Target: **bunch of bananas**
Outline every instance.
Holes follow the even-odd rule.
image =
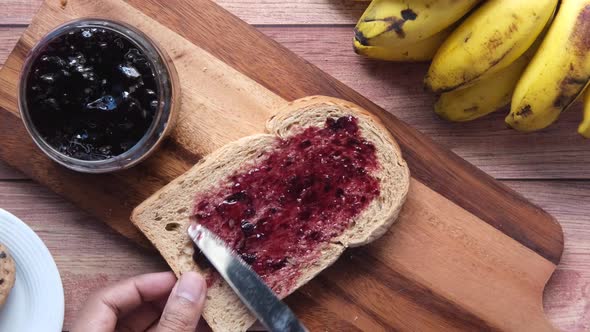
[[[590,0],[419,0],[373,0],[355,26],[354,49],[356,53],[372,58],[393,61],[432,61],[424,82],[426,88],[439,96],[433,110],[443,118],[452,121],[469,121],[503,108],[510,103],[510,112],[504,121],[515,130],[527,132],[543,129],[557,120],[561,112],[582,95],[590,79]],[[590,139],[590,87],[584,98],[584,119],[577,130],[584,136]]]

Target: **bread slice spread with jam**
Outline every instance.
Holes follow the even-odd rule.
[[[266,127],[268,133],[249,136],[225,145],[204,158],[187,172],[151,196],[133,211],[132,221],[156,247],[177,275],[192,269],[206,274],[209,287],[203,316],[214,331],[245,331],[256,321],[230,288],[195,250],[186,230],[193,219],[218,235],[242,257],[281,298],[290,294],[337,260],[346,248],[367,244],[382,235],[396,219],[405,200],[409,187],[409,170],[394,139],[377,117],[353,104],[336,98],[313,96],[291,102],[268,121]]]

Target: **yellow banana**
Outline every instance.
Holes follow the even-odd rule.
[[[553,14],[558,0],[490,0],[480,6],[446,39],[435,55],[425,79],[425,84],[427,88],[435,92],[446,92],[472,83],[508,66],[523,54],[531,45],[546,25]]]
[[[435,112],[442,118],[447,120],[460,122],[473,120],[500,109],[510,103],[512,93],[520,77],[533,55],[536,49],[532,48],[507,67],[480,80],[472,85],[441,94],[434,106]]]
[[[395,47],[420,41],[432,36],[448,27],[467,13],[480,0],[373,0],[359,20],[355,28],[355,39],[360,45],[368,46]]]
[[[542,129],[556,121],[562,111],[566,108],[580,95],[590,78],[590,0],[562,0],[560,7],[555,19],[539,49],[525,70],[515,89],[512,99],[511,112],[506,118],[506,123],[517,130],[527,132]]]
[[[583,119],[578,128],[578,133],[584,137],[586,138],[590,138],[590,90],[588,89],[587,88],[584,94],[584,102],[583,100],[584,108],[584,112]]]
[[[354,44],[354,51],[358,54],[366,56],[375,59],[391,61],[404,61],[408,62],[421,61],[426,61],[431,60],[437,50],[447,37],[452,31],[452,27],[444,30],[424,39],[411,44],[406,44],[398,46],[393,42],[388,46],[367,46],[360,43],[355,37],[353,42]]]
[[[520,57],[507,67],[489,75],[474,83],[466,87],[460,88],[441,94],[434,106],[435,112],[441,117],[447,120],[460,122],[473,120],[486,115],[502,108],[510,103],[513,91],[521,75],[532,58],[538,49],[550,26],[554,16],[552,16],[541,33],[530,48]]]

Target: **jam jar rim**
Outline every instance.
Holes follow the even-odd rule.
[[[177,73],[172,61],[169,57],[155,42],[139,29],[128,24],[113,20],[94,17],[88,17],[68,21],[56,27],[42,37],[32,48],[25,59],[20,74],[18,92],[18,106],[21,117],[26,129],[36,145],[51,159],[61,165],[72,170],[85,173],[107,173],[131,168],[147,158],[156,150],[173,127],[178,110],[179,83]],[[103,28],[124,36],[148,56],[150,65],[155,76],[158,92],[159,107],[151,124],[142,137],[133,147],[121,154],[102,160],[85,160],[72,157],[58,151],[41,137],[30,116],[27,103],[27,83],[33,63],[41,54],[45,46],[56,38],[76,29],[82,28]]]

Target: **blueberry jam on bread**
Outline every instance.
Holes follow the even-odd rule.
[[[290,290],[301,266],[317,257],[322,244],[341,234],[347,228],[352,216],[358,215],[379,193],[379,181],[371,174],[379,168],[374,145],[361,137],[356,118],[350,115],[337,118],[328,118],[323,128],[309,127],[296,134],[285,139],[276,138],[275,148],[266,155],[263,160],[238,171],[207,192],[198,194],[193,214],[194,219],[214,232],[240,254],[276,293],[282,294]]]
[[[352,103],[339,99],[322,96],[311,96],[287,103],[266,122],[266,132],[245,137],[226,144],[207,155],[189,170],[152,195],[133,211],[132,221],[156,247],[177,275],[193,269],[208,276],[209,284],[203,317],[214,331],[246,331],[256,320],[225,281],[215,274],[195,249],[187,234],[191,220],[196,220],[228,242],[281,298],[292,293],[335,262],[347,248],[367,244],[387,232],[399,214],[408,193],[410,181],[409,170],[393,137],[377,117]]]

